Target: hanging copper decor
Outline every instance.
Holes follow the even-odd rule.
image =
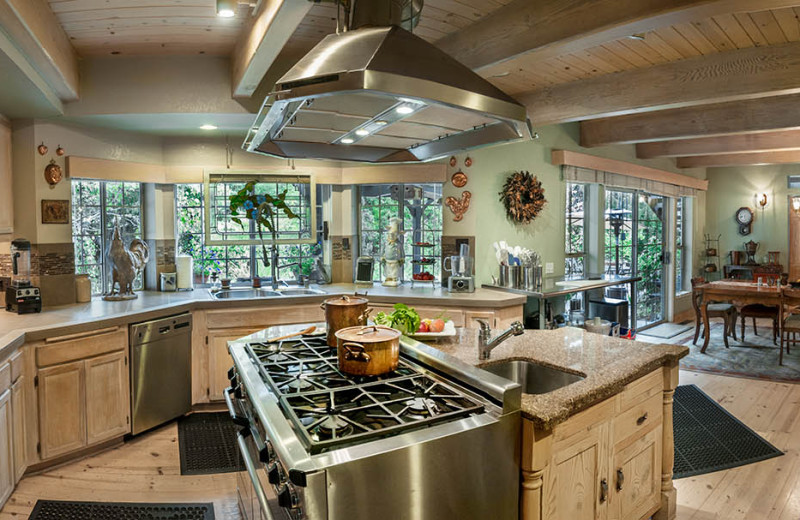
[[[63,175],[61,167],[53,160],[51,159],[50,163],[45,167],[44,174],[45,180],[52,186],[58,184],[62,179]]]
[[[466,185],[468,181],[468,177],[464,172],[460,171],[454,173],[451,178],[451,182],[454,186],[458,188],[462,188]]]
[[[451,156],[449,160],[449,163],[451,167],[455,167],[457,163],[457,160],[455,156]]]
[[[47,153],[48,149],[48,147],[42,142],[37,148],[38,153],[42,156],[43,156]]]
[[[445,202],[454,215],[453,220],[457,222],[462,220],[464,214],[469,208],[471,197],[471,191],[464,191],[460,199],[450,196],[446,198]]]
[[[473,160],[469,157],[467,157],[464,162],[465,167],[469,168],[470,167],[472,166],[473,162]]]
[[[507,217],[514,222],[525,224],[532,222],[541,212],[547,202],[541,182],[537,177],[526,171],[518,171],[509,176],[499,194],[506,211]]]
[[[59,144],[56,150],[56,154],[59,156],[63,156],[65,153],[65,151]]]

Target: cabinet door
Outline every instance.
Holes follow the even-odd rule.
[[[25,377],[21,375],[12,386],[11,391],[11,406],[13,425],[13,454],[15,482],[19,482],[27,466],[27,441],[25,431],[26,410],[27,411],[24,389]]]
[[[230,384],[227,374],[229,369],[233,366],[233,362],[228,351],[227,346],[228,341],[236,340],[253,333],[261,329],[228,329],[224,330],[210,331],[208,335],[209,353],[209,367],[210,377],[209,400],[214,401],[222,400],[224,391]]]
[[[6,501],[13,491],[15,484],[12,443],[13,431],[11,408],[11,390],[6,390],[0,397],[0,507]]]
[[[84,384],[84,361],[79,361],[38,370],[38,390],[40,443],[40,453],[43,460],[79,449],[86,445],[85,399]]]
[[[543,518],[551,520],[596,520],[606,518],[611,483],[608,479],[608,425],[605,423],[574,435],[563,441],[554,444],[551,463],[545,474],[543,498]]]
[[[648,433],[616,448],[613,457],[612,476],[613,484],[612,499],[609,511],[611,520],[622,520],[646,518],[661,506],[661,458],[662,428],[660,424]]]
[[[127,358],[125,351],[121,351],[90,359],[85,361],[86,430],[87,434],[87,443],[91,445],[130,432],[130,409]]]

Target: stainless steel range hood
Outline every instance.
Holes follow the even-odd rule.
[[[389,20],[385,26],[364,25],[354,30],[327,36],[278,81],[275,89],[265,101],[243,147],[249,151],[282,158],[313,158],[380,163],[428,161],[479,146],[530,138],[530,130],[525,108],[513,99],[447,54]],[[353,19],[365,24],[376,23],[375,5],[386,5],[380,1],[356,2]]]

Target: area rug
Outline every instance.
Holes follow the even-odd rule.
[[[728,412],[714,400],[694,385],[681,385],[676,388],[673,407],[675,450],[674,479],[681,478],[728,469],[783,455],[783,453],[757,434]]]
[[[213,503],[196,503],[192,504],[174,503],[115,503],[64,501],[38,500],[28,520],[65,520],[69,519],[94,520],[215,520]]]
[[[655,337],[667,339],[674,337],[689,330],[693,330],[693,324],[664,323],[643,331],[642,334]]]
[[[236,438],[239,428],[232,421],[229,414],[225,412],[217,413],[195,413],[182,418],[178,422],[178,429],[181,475],[196,475],[244,471],[245,467],[240,455]]]
[[[737,324],[737,342],[729,335],[729,348],[725,348],[722,335],[723,323],[719,320],[711,322],[711,338],[705,354],[701,353],[702,338],[698,338],[697,345],[692,345],[694,334],[694,324],[690,323],[691,329],[677,336],[667,339],[664,343],[685,345],[691,349],[689,355],[680,361],[680,369],[738,377],[751,378],[779,382],[800,383],[800,344],[793,348],[790,354],[784,353],[783,366],[778,365],[779,347],[772,342],[771,320],[758,320],[758,336],[753,333],[752,321],[748,319],[745,336],[747,340],[741,341],[740,328]],[[641,334],[649,334],[648,330]]]

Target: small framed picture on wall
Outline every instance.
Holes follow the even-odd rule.
[[[42,220],[42,224],[69,224],[70,212],[70,200],[41,200]]]

